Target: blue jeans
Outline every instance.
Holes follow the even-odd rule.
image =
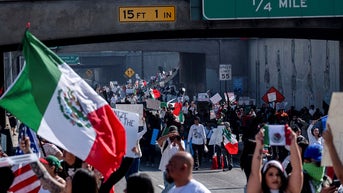
[[[126,181],[130,175],[136,173],[140,172],[139,171],[140,163],[140,158],[138,157],[139,158],[134,158],[133,162],[131,166],[127,172],[126,173],[125,175]]]

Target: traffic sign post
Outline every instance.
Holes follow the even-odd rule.
[[[276,18],[295,18],[318,17],[343,17],[343,1],[341,0],[271,0],[203,0],[203,15],[205,19],[210,20],[219,20],[242,19],[252,19],[267,18],[271,19]]]
[[[131,68],[129,68],[131,67],[127,68],[126,72],[125,70],[125,75],[130,78],[135,74],[135,71]]]
[[[220,64],[219,69],[219,80],[231,80],[232,78],[232,65],[230,64]]]

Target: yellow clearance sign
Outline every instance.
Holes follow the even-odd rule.
[[[135,7],[129,6],[131,7],[119,7],[119,21],[122,22],[174,22],[176,17],[175,14],[175,6],[155,6],[151,7],[149,6]]]

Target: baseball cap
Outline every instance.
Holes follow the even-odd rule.
[[[48,156],[44,158],[40,158],[40,162],[44,164],[48,164],[52,166],[55,166],[56,168],[63,169],[60,162],[57,157],[56,157],[52,155],[48,155]]]
[[[322,145],[316,144],[311,144],[313,145],[309,145],[306,149],[304,154],[304,158],[307,159],[312,159],[318,162],[320,162],[322,159],[322,149],[323,149]]]
[[[178,133],[178,129],[175,125],[171,125],[169,128],[168,133]]]

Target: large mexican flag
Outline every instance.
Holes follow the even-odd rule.
[[[39,135],[66,150],[74,154],[81,159],[92,165],[102,173],[107,178],[112,172],[118,168],[126,149],[126,134],[124,128],[106,101],[100,96],[84,81],[63,61],[54,53],[28,31],[26,31],[23,43],[23,51],[26,63],[22,70],[15,81],[0,98],[0,105],[13,114],[21,121],[34,130]]]

